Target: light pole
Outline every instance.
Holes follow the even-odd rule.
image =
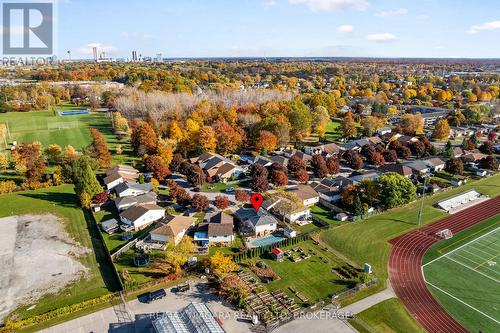
[[[418,227],[420,228],[421,226],[423,210],[424,201],[426,190],[426,185],[427,179],[431,177],[432,176],[431,172],[427,177],[424,178],[423,189],[422,197],[419,210],[418,219]]]

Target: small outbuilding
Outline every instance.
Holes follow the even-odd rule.
[[[274,248],[271,250],[271,254],[274,259],[279,262],[282,262],[284,257],[284,251],[279,248]]]

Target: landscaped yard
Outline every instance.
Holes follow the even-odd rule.
[[[329,225],[339,225],[343,222],[333,219],[333,212],[327,208],[321,205],[318,204],[311,207],[311,213],[320,219],[320,220]]]
[[[90,269],[88,277],[81,280],[66,288],[56,295],[45,296],[37,302],[35,308],[28,310],[31,304],[19,308],[15,314],[25,318],[106,294],[112,291],[116,291],[119,287],[111,268],[105,260],[105,251],[99,238],[98,232],[90,216],[86,216],[80,207],[72,185],[64,185],[45,189],[12,193],[0,196],[0,217],[28,214],[43,214],[50,213],[61,217],[64,221],[66,230],[77,242],[93,251],[80,259],[83,264]]]
[[[309,303],[312,304],[322,299],[328,299],[333,294],[355,285],[359,281],[343,280],[331,270],[345,265],[343,261],[328,250],[319,245],[315,245],[311,239],[291,246],[282,248],[284,251],[295,248],[302,248],[307,255],[311,255],[311,257],[298,262],[293,262],[286,256],[282,263],[271,259],[267,253],[260,258],[252,259],[246,262],[254,262],[262,261],[274,271],[279,276],[278,280],[263,285],[270,290],[281,289],[290,294],[288,287],[291,287],[305,296],[309,299]]]
[[[209,192],[216,193],[218,192],[225,193],[225,189],[232,188],[236,189],[240,187],[239,183],[226,184],[224,183],[218,182],[216,183],[204,183],[201,187],[201,191],[204,192]]]

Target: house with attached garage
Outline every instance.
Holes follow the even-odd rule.
[[[106,169],[106,175],[104,178],[104,183],[107,189],[110,190],[114,188],[118,185],[125,182],[130,182],[135,183],[139,176],[139,171],[134,168],[130,166],[124,165],[117,165]]]
[[[240,208],[234,213],[235,217],[239,222],[239,226],[240,230],[243,234],[251,234],[257,236],[259,236],[271,233],[277,229],[278,224],[278,220],[273,216],[262,208],[257,212],[252,208]]]
[[[142,229],[163,218],[165,213],[165,209],[155,204],[146,204],[144,205],[135,205],[128,208],[120,214],[120,219],[123,224],[122,229],[127,230],[133,230],[137,231]]]
[[[137,205],[152,204],[156,204],[157,200],[157,194],[154,192],[150,192],[148,193],[136,196],[117,197],[114,202],[117,209],[120,212],[132,206]]]
[[[164,219],[159,227],[155,229],[150,232],[150,238],[152,242],[156,242],[166,244],[172,241],[176,245],[180,242],[188,230],[196,224],[196,218],[188,216],[173,215],[169,215]]]
[[[220,243],[224,244],[229,245],[233,242],[235,238],[234,233],[234,224],[233,217],[223,212],[219,212],[210,218],[208,223],[204,223],[200,225],[194,235],[194,241],[199,243],[200,245],[205,246],[215,243]]]
[[[236,164],[236,163],[229,159],[217,154],[206,152],[197,157],[190,159],[191,163],[197,164],[203,169],[206,174],[209,181],[226,181],[239,178],[244,174],[244,169]]]
[[[125,182],[116,186],[114,189],[118,197],[135,196],[143,195],[153,191],[153,185],[150,183],[138,184],[140,183],[131,183]]]
[[[309,185],[298,185],[298,186],[291,188],[290,188],[286,191],[294,193],[297,197],[297,198],[301,200],[304,206],[308,207],[313,205],[319,202],[319,194]]]
[[[438,172],[444,169],[445,167],[446,162],[445,161],[438,157],[433,157],[435,158],[432,158],[424,160],[424,164],[425,162],[429,167],[432,172]]]

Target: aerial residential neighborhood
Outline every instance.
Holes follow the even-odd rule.
[[[31,3],[14,0],[2,4],[3,58],[0,74],[0,333],[21,332],[202,333],[287,332],[433,333],[500,332],[499,290],[500,268],[500,56],[498,4],[494,1],[416,2],[312,0],[148,2],[46,1]],[[34,29],[31,20],[36,11],[41,24]]]

